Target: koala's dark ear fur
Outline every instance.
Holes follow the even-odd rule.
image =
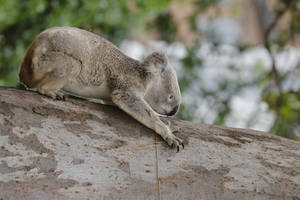
[[[153,52],[153,53],[146,57],[144,61],[144,65],[145,64],[149,66],[153,64],[155,66],[167,66],[168,62],[168,60],[165,54],[166,53],[160,52]]]

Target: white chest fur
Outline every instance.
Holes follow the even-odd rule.
[[[93,98],[97,98],[105,100],[111,100],[110,93],[108,86],[106,82],[104,82],[99,86],[93,86],[83,87],[73,82],[71,82],[62,88],[63,90],[73,95],[82,97]]]

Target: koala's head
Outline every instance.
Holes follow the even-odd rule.
[[[153,110],[162,115],[166,115],[171,116],[176,114],[179,108],[181,101],[181,95],[180,90],[177,79],[176,73],[172,66],[169,63],[167,58],[165,54],[163,53],[154,52],[147,57],[143,63],[146,69],[149,74],[149,84],[146,92],[144,97],[146,101],[151,107]]]

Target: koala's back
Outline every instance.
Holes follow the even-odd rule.
[[[48,51],[55,51],[64,52],[65,54],[72,55],[74,58],[79,59],[84,63],[89,63],[90,59],[95,59],[100,57],[104,57],[108,54],[122,55],[122,52],[114,45],[110,42],[99,36],[95,34],[78,28],[68,27],[55,27],[46,30],[39,34],[35,40],[39,42],[39,46],[47,48],[45,49],[40,49],[45,53]],[[109,59],[107,56],[105,60]],[[36,48],[40,48],[37,45]]]
[[[118,48],[108,41],[97,35],[81,29],[68,27],[55,27],[44,31],[38,35],[28,50],[26,55],[21,65],[19,77],[21,82],[22,82],[29,87],[34,87],[42,79],[45,74],[50,72],[57,68],[65,68],[57,73],[59,75],[66,73],[70,73],[71,68],[76,65],[81,66],[75,81],[74,79],[71,84],[65,86],[65,90],[75,90],[76,87],[81,91],[82,87],[98,87],[105,81],[108,71],[123,71],[119,69],[116,69],[125,65],[130,59],[121,52]],[[73,61],[68,61],[65,57],[70,57]]]

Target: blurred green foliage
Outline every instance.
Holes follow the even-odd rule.
[[[1,51],[0,58],[0,85],[7,85],[16,86],[18,79],[17,73],[19,64],[24,55],[26,50],[36,35],[47,28],[55,26],[71,26],[78,27],[98,33],[112,42],[117,45],[126,38],[135,36],[140,33],[147,22],[166,10],[171,0],[153,0],[149,1],[139,0],[130,1],[120,0],[74,0],[70,1],[64,0],[32,0],[28,1],[18,0],[0,0],[0,47]]]

